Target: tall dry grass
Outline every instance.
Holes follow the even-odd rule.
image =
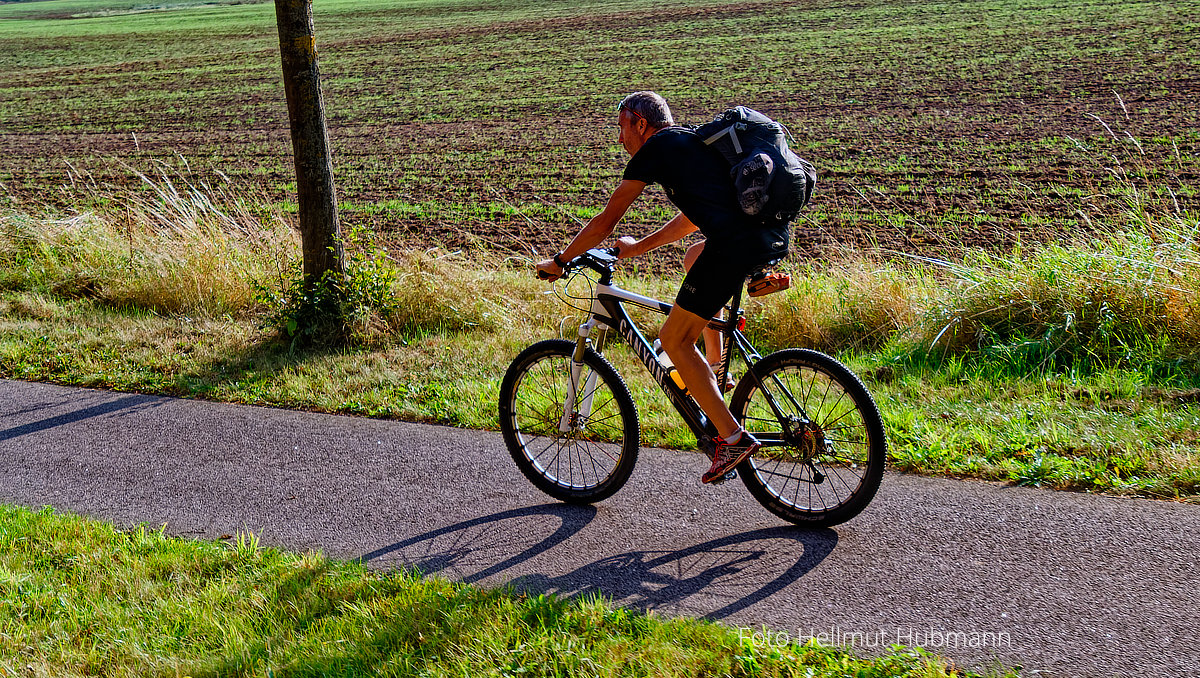
[[[0,288],[50,293],[68,297],[88,297],[120,307],[134,307],[169,314],[191,314],[205,316],[240,315],[253,307],[257,282],[280,277],[298,253],[298,238],[282,213],[268,209],[220,175],[213,183],[162,170],[156,175],[133,171],[143,185],[142,190],[112,189],[75,176],[78,201],[89,207],[65,214],[42,206],[11,208],[0,216]]]
[[[828,260],[790,263],[793,286],[788,292],[750,301],[753,332],[767,349],[803,345],[833,352],[878,350],[1018,355],[1034,364],[1129,361],[1147,357],[1194,356],[1200,328],[1200,222],[1181,208],[1172,191],[1168,202],[1153,199],[1164,194],[1139,182],[1134,161],[1112,162],[1115,187],[1126,199],[1121,213],[1089,217],[1089,235],[1004,254],[964,249],[958,257],[934,259],[899,253],[848,251]],[[82,172],[72,173],[72,186],[88,209],[69,214],[14,206],[0,213],[0,288],[98,299],[106,303],[163,313],[209,316],[271,314],[298,275],[298,238],[283,211],[263,207],[266,199],[220,175],[198,178],[183,162],[183,171],[158,162],[148,171],[130,170],[140,189],[99,187]],[[563,305],[530,275],[532,261],[498,260],[495,254],[450,252],[436,248],[420,251],[387,251],[369,234],[349,229],[350,285],[358,293],[353,328],[360,339],[416,332],[508,329],[529,336],[565,333],[579,312]],[[674,284],[627,267],[626,283],[641,292],[670,299]]]
[[[158,163],[147,173],[128,167],[137,189],[97,185],[86,172],[72,171],[70,182],[77,208],[68,212],[39,205],[0,206],[0,289],[71,298],[88,298],[113,306],[173,315],[277,318],[299,276],[299,237],[289,215],[254,190],[236,185],[219,172],[210,179],[195,176],[184,164],[182,170]],[[346,233],[352,308],[348,320],[352,335],[360,341],[393,334],[497,328],[532,323],[560,314],[556,304],[544,294],[545,286],[533,280],[528,262],[507,262],[438,248],[390,251],[376,244],[374,236],[351,227]]]
[[[930,348],[943,347],[956,353],[1011,342],[1042,342],[1048,361],[1058,352],[1112,361],[1152,342],[1176,352],[1190,352],[1200,335],[1200,246],[1195,239],[1197,224],[1180,219],[1172,229],[1115,232],[1084,242],[1048,245],[1028,256],[1000,257],[974,252],[959,264],[940,264],[946,275],[946,293],[924,315],[916,336]]]
[[[837,259],[819,262],[808,262],[788,267],[793,286],[785,292],[748,302],[753,335],[771,348],[802,347],[835,352],[850,350],[866,351],[885,345],[901,332],[917,323],[929,298],[939,294],[938,281],[922,267],[903,261],[890,261],[870,253],[844,252]]]
[[[1109,363],[1144,359],[1149,351],[1161,358],[1195,357],[1200,336],[1200,221],[1182,214],[1128,222],[1127,227],[1070,242],[1052,242],[1029,251],[1019,249],[1005,254],[966,249],[958,259],[933,259],[872,253],[851,253],[837,260],[791,266],[792,289],[766,298],[753,306],[755,332],[771,347],[802,346],[835,352],[875,350],[890,344],[896,350],[965,354],[1019,352],[1041,364],[1065,364],[1080,360]]]
[[[1112,361],[1149,342],[1178,354],[1190,353],[1200,338],[1200,223],[1181,214],[1072,243],[1052,243],[1033,250],[1000,254],[966,250],[957,261],[851,252],[835,260],[791,265],[792,289],[751,303],[752,330],[767,347],[806,346],[834,352],[875,350],[890,344],[907,344],[915,349],[970,353],[1000,346],[1037,347],[1044,358],[1082,356]],[[286,215],[253,211],[231,195],[163,179],[152,193],[110,199],[93,211],[71,215],[8,213],[0,216],[0,288],[35,291],[176,315],[245,316],[263,312],[264,289],[282,289],[291,282],[297,265],[298,241]],[[362,285],[378,285],[372,307],[363,309],[356,329],[362,337],[413,332],[528,327],[556,333],[573,313],[528,274],[528,262],[510,261],[497,265],[486,257],[436,249],[390,252],[374,246],[351,246],[352,270]],[[670,298],[669,284],[638,277],[626,281],[648,293]]]
[[[1105,188],[1122,207],[1110,213],[1088,213],[1083,204],[1077,206],[1083,228],[1078,236],[1001,253],[965,248],[956,255],[937,259],[891,252],[846,252],[829,261],[792,264],[793,289],[767,298],[760,306],[757,330],[772,347],[809,346],[831,351],[875,349],[888,344],[893,352],[989,355],[1014,359],[1032,368],[1081,362],[1112,363],[1200,358],[1196,348],[1200,339],[1200,219],[1183,208],[1179,198],[1191,189],[1153,186],[1147,178],[1145,145],[1101,123],[1112,138],[1109,145],[1079,149],[1093,154],[1089,161],[1101,164],[1110,178]]]

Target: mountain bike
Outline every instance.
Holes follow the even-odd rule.
[[[593,249],[568,263],[559,295],[566,303],[586,302],[587,320],[579,326],[576,340],[550,339],[528,346],[511,363],[500,386],[499,419],[507,448],[523,474],[541,491],[564,502],[586,504],[609,498],[627,482],[636,463],[640,444],[639,414],[622,377],[602,353],[611,334],[629,346],[697,438],[700,447],[711,457],[716,430],[628,314],[626,304],[668,315],[673,305],[623,289],[613,283],[616,249]],[[776,516],[797,525],[828,526],[852,519],[868,505],[881,483],[886,457],[886,439],[877,407],[861,380],[838,360],[810,349],[785,349],[761,357],[744,332],[746,324],[740,288],[726,308],[725,319],[715,318],[708,324],[722,333],[723,358],[716,370],[717,384],[725,384],[736,355],[746,367],[731,394],[730,409],[739,423],[763,444],[731,474],[738,476],[755,499]],[[583,285],[588,293],[567,292]]]

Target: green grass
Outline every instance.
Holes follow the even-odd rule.
[[[295,266],[294,189],[272,3],[164,3],[145,13],[123,0],[52,0],[0,5],[0,376],[493,429],[498,382],[510,358],[533,339],[571,335],[580,318],[530,277],[529,260],[558,246],[602,203],[624,164],[610,121],[615,100],[635,87],[660,90],[684,122],[701,122],[731,103],[755,105],[784,121],[822,174],[818,194],[798,225],[800,243],[823,240],[821,259],[791,262],[795,289],[754,306],[752,332],[763,348],[803,345],[834,352],[864,375],[884,414],[895,469],[1067,489],[1195,500],[1200,493],[1197,227],[1194,181],[1200,124],[1191,94],[1198,2],[881,2],[730,3],[694,0],[662,8],[642,0],[453,2],[428,0],[322,1],[316,19],[339,188],[365,285],[383,284],[393,301],[358,310],[351,349],[297,351],[264,325]],[[249,536],[231,548],[7,508],[0,515],[0,672],[49,675],[371,674],[380,670],[464,674],[585,673],[789,675],[808,661],[816,675],[944,675],[943,665],[907,651],[866,665],[836,651],[797,648],[777,655],[755,653],[718,626],[640,616],[590,601],[565,602],[474,589],[259,548]],[[608,353],[635,392],[647,444],[691,447],[692,439],[627,351]],[[679,248],[628,268],[623,283],[668,299],[678,279],[659,275],[680,260]],[[661,195],[638,206],[622,228],[634,234],[670,216]]]
[[[269,210],[253,215],[232,186],[161,178],[155,204],[140,192],[104,194],[104,209],[71,217],[11,212],[0,218],[0,376],[495,429],[498,384],[511,358],[536,339],[572,335],[583,316],[530,276],[530,261],[488,251],[384,250],[360,232],[350,240],[355,288],[363,291],[350,328],[358,342],[348,349],[299,351],[267,325],[295,268],[296,246],[280,215]],[[1200,495],[1199,410],[1200,256],[1196,221],[1179,215],[1146,213],[1141,230],[1001,255],[968,250],[958,262],[851,252],[836,261],[790,263],[793,288],[750,304],[750,333],[763,351],[802,345],[837,354],[863,375],[880,404],[891,445],[892,467],[909,472],[989,479],[1063,489],[1185,499]],[[645,444],[690,448],[695,441],[629,350],[614,345],[607,354],[627,381],[641,412]],[[665,264],[652,261],[624,264],[621,283],[654,297],[671,299],[677,280],[653,273]],[[212,195],[167,188],[207,185]],[[637,315],[653,334],[660,317]],[[178,227],[165,228],[159,216],[168,214]]]
[[[1036,373],[1023,377],[987,375],[994,365],[963,366],[965,361],[953,359],[904,371],[903,376],[871,384],[883,415],[891,446],[891,467],[901,471],[987,479],[1059,489],[1195,500],[1200,491],[1200,459],[1195,431],[1200,424],[1200,409],[1195,405],[1194,388],[1158,388],[1146,373],[1109,368],[1085,375]]]
[[[504,589],[486,590],[402,571],[374,572],[357,563],[332,560],[317,553],[291,554],[262,546],[253,534],[241,533],[221,542],[181,540],[144,525],[128,530],[74,516],[0,505],[0,675],[9,676],[346,676],[864,676],[941,677],[959,675],[947,662],[920,651],[894,647],[883,657],[861,660],[843,648],[755,645],[746,634],[718,624],[685,619],[667,619],[612,607],[596,597],[567,600]]]

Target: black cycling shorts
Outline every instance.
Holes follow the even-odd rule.
[[[737,248],[726,248],[708,242],[687,274],[675,299],[676,305],[703,318],[713,318],[730,299],[751,273],[764,265],[761,255],[751,257]]]

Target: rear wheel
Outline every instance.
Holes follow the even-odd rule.
[[[569,391],[574,342],[556,339],[539,342],[524,350],[511,364],[501,385],[499,410],[501,427],[507,447],[520,470],[538,488],[553,497],[570,503],[590,503],[607,498],[621,488],[629,478],[636,461],[640,440],[638,417],[632,397],[618,373],[602,356],[590,348],[586,350],[578,380],[578,394],[570,412],[563,414]]]
[[[886,459],[886,442],[879,412],[862,382],[839,361],[818,352],[790,348],[764,357],[740,381],[730,406],[735,418],[764,444],[755,455],[738,466],[739,475],[753,496],[775,515],[799,525],[824,526],[845,522],[860,513],[874,497],[881,481]]]

